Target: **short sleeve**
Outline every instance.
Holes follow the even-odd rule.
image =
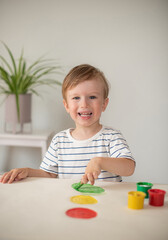
[[[125,139],[121,133],[120,131],[117,131],[111,135],[110,144],[110,157],[117,158],[128,158],[134,160],[133,156],[132,155],[128,145]]]
[[[51,142],[47,152],[46,153],[40,166],[40,170],[41,169],[48,172],[56,174],[58,174],[58,164],[57,147],[57,143],[56,139],[58,138],[54,137],[53,138]]]

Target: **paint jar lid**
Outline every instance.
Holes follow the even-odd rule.
[[[155,195],[165,195],[166,191],[159,189],[149,189],[148,192],[149,193],[154,196]]]
[[[129,195],[136,198],[143,198],[147,195],[143,192],[137,191],[131,191],[127,193],[129,194],[127,195]]]
[[[136,186],[148,187],[152,187],[154,185],[152,183],[146,182],[140,182],[136,183],[138,185]]]

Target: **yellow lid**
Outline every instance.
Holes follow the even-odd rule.
[[[127,195],[131,195],[129,196],[140,198],[138,197],[143,198],[147,195],[143,192],[137,191],[132,191],[127,193],[129,194]]]

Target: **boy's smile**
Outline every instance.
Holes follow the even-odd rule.
[[[103,86],[102,82],[98,79],[94,79],[90,80],[87,80],[83,82],[80,83],[76,86],[71,89],[68,89],[66,93],[66,100],[63,101],[66,110],[74,121],[76,125],[76,130],[79,128],[88,128],[89,126],[90,131],[94,126],[94,129],[100,127],[99,118],[100,120],[101,113],[105,110],[108,103],[108,98],[104,100],[103,91]]]
[[[90,116],[91,118],[92,112],[79,112],[78,114],[81,118],[88,119]]]

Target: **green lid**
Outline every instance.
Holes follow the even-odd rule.
[[[152,183],[146,182],[139,182],[138,181],[137,186],[148,187],[152,187],[154,185]]]

